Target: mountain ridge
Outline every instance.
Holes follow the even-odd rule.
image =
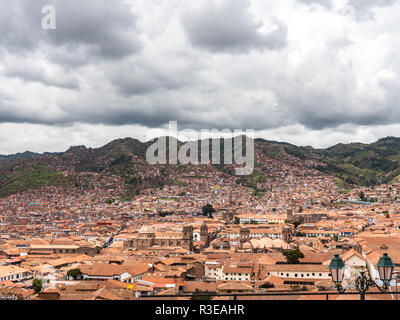
[[[143,142],[135,138],[129,137],[115,139],[109,142],[102,146],[98,147],[88,147],[84,145],[71,145],[66,151],[54,152],[46,152],[48,151],[42,153],[38,152],[32,152],[28,150],[23,152],[19,152],[12,154],[0,154],[0,161],[5,158],[12,160],[15,158],[21,158],[30,156],[53,155],[59,155],[67,152],[73,149],[83,148],[84,149],[100,149],[117,142],[135,141],[142,144],[147,145],[157,139],[164,137],[169,138],[169,136],[160,136],[147,141]],[[321,150],[325,150],[334,149],[335,147],[342,146],[355,145],[366,146],[377,143],[381,142],[390,141],[394,139],[400,141],[400,137],[388,136],[387,137],[379,138],[377,141],[369,143],[354,142],[348,143],[338,143],[329,147],[323,148],[317,148],[310,145],[304,146],[282,141],[268,140],[264,138],[255,138],[254,141],[278,144],[283,145],[287,145],[295,147],[304,149]],[[174,137],[171,137],[182,143],[185,143],[189,141],[181,141]]]
[[[119,176],[124,182],[127,192],[131,196],[145,188],[161,188],[165,185],[177,183],[172,177],[178,176],[187,170],[184,166],[174,165],[150,166],[145,159],[146,150],[157,138],[144,142],[128,137],[114,140],[98,148],[88,148],[84,146],[73,146],[64,152],[54,153],[45,152],[41,154],[28,151],[7,156],[0,156],[0,196],[6,196],[15,193],[29,190],[44,186],[55,185],[83,187],[81,176],[85,173],[100,174],[106,176]],[[256,162],[256,172],[248,177],[241,177],[239,181],[253,188],[261,178],[260,172],[265,171],[269,162],[274,161],[296,167],[310,167],[337,179],[337,185],[343,188],[351,188],[362,185],[371,186],[391,182],[400,175],[400,138],[392,137],[386,137],[369,144],[357,143],[344,144],[340,143],[325,149],[308,146],[298,146],[289,143],[272,141],[260,138],[255,138]],[[232,165],[213,165],[213,168],[218,170],[229,176],[233,175]],[[175,138],[179,147],[184,143]],[[204,166],[201,170],[212,170],[208,167]],[[223,145],[221,145],[221,158],[223,155]]]

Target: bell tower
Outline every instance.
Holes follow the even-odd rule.
[[[209,243],[209,236],[208,227],[206,223],[204,221],[200,228],[200,241],[204,242],[206,247],[208,247]]]
[[[292,209],[288,209],[287,212],[287,221],[290,222],[294,222],[294,218],[293,211]]]
[[[245,226],[240,229],[240,242],[242,245],[245,241],[246,242],[250,240],[250,229],[246,226]]]
[[[188,226],[184,226],[182,232],[182,239],[187,249],[191,251],[193,247],[193,226],[191,225],[186,225]]]
[[[294,239],[293,238],[294,233],[292,228],[288,226],[284,226],[282,230],[282,238],[286,243],[290,243],[293,242]]]

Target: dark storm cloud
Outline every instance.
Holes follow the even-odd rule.
[[[139,51],[141,47],[136,31],[136,23],[137,17],[131,13],[130,8],[124,5],[122,1],[94,0],[87,0],[83,1],[77,0],[37,0],[33,1],[25,0],[3,0],[0,4],[0,47],[4,50],[14,53],[25,53],[44,46],[49,58],[55,58],[57,63],[75,64],[80,63],[90,63],[94,58],[103,59],[116,59],[128,56]],[[57,15],[57,30],[43,30],[41,24],[43,18],[42,7],[49,4],[55,7]]]
[[[22,1],[4,0],[0,2],[0,49],[7,50],[14,53],[18,53],[21,51],[28,51],[37,46],[38,38],[38,33],[40,26],[40,20],[36,21],[36,33],[33,27],[34,23],[34,19],[31,15],[27,15],[24,9]]]
[[[71,79],[64,80],[57,76],[50,76],[46,73],[44,69],[38,66],[12,65],[14,66],[7,66],[5,71],[3,75],[9,78],[17,78],[22,80],[26,82],[37,82],[41,83],[46,86],[52,86],[65,89],[79,90],[79,83]]]
[[[300,0],[291,4],[292,8],[283,8],[279,1],[269,2],[242,0],[203,0],[198,11],[193,10],[193,3],[176,1],[172,5],[171,17],[157,11],[169,6],[160,1],[131,1],[132,7],[125,7],[122,0],[2,0],[0,6],[0,122],[31,123],[58,126],[66,126],[81,123],[94,125],[105,124],[117,128],[122,125],[137,124],[156,129],[173,119],[183,126],[194,128],[251,128],[259,130],[299,124],[314,129],[334,128],[343,124],[368,125],[399,123],[400,115],[397,105],[400,89],[396,76],[400,73],[400,68],[394,44],[398,38],[395,27],[388,24],[370,27],[376,34],[370,36],[361,29],[363,24],[344,19],[334,10],[315,10],[310,17],[308,7],[300,7],[298,3],[332,8],[332,2],[327,0]],[[57,11],[57,30],[41,30],[42,4],[54,4]],[[369,12],[378,6],[388,6],[395,1],[349,0],[355,9],[361,12]],[[250,13],[260,8],[264,10],[258,17],[277,17],[261,21]],[[321,23],[321,28],[310,27],[309,18]],[[279,20],[282,16],[294,18],[283,21]],[[382,79],[375,81],[382,70]],[[293,32],[288,38],[288,29]]]
[[[325,96],[324,100],[320,100],[318,105],[298,105],[295,107],[299,110],[293,113],[297,122],[312,130],[322,130],[328,128],[333,128],[338,127],[344,124],[349,124],[363,126],[383,125],[397,123],[400,119],[400,114],[394,114],[390,116],[387,114],[379,112],[371,112],[365,113],[359,112],[351,107],[347,107],[344,105],[338,105],[338,102],[329,101]]]
[[[261,30],[263,24],[254,20],[252,16],[249,12],[249,0],[241,0],[227,1],[220,3],[209,1],[204,5],[202,9],[194,12],[189,12],[183,20],[184,27],[190,41],[193,45],[214,52],[239,53],[247,52],[253,49],[262,50],[266,49],[273,50],[277,50],[283,48],[287,45],[287,26],[282,22],[275,18],[271,19],[270,29],[266,31]]]
[[[111,113],[107,111],[103,112],[98,112],[94,113],[86,118],[82,117],[77,118],[77,121],[82,121],[83,118],[85,123],[97,124],[99,123],[109,125],[115,125],[117,126],[133,124],[142,124],[150,128],[157,128],[167,123],[171,120],[171,110],[164,109],[160,106],[158,110],[150,112],[142,108],[137,108],[133,107],[120,110],[115,110]]]
[[[68,1],[58,0],[52,0],[57,11],[57,29],[53,32],[48,32],[49,38],[51,42],[54,46],[64,46],[70,49],[77,45],[83,46],[88,52],[89,56],[94,56],[114,59],[126,57],[136,52],[140,49],[140,44],[136,34],[136,17],[130,12],[130,8],[122,4],[122,1],[96,0],[87,0],[83,1],[77,0]]]
[[[57,124],[50,116],[43,113],[27,112],[27,109],[23,108],[19,108],[18,101],[11,99],[5,99],[0,94],[0,123],[22,123],[41,124],[45,124],[50,125]]]
[[[128,97],[136,95],[142,95],[154,92],[160,90],[176,90],[181,88],[188,84],[188,80],[190,76],[191,69],[175,67],[173,69],[163,70],[157,67],[154,63],[150,64],[146,61],[139,62],[127,62],[117,67],[111,69],[108,76],[114,86],[118,89],[121,94]],[[169,62],[165,61],[166,65]]]

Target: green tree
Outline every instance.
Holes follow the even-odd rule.
[[[36,278],[34,279],[33,279],[32,283],[34,291],[36,294],[40,292],[42,289],[42,279],[38,279]]]
[[[240,220],[237,216],[236,218],[235,216],[234,221],[233,223],[236,224],[240,224]]]
[[[202,212],[203,216],[207,216],[207,214],[210,218],[212,217],[212,213],[216,212],[215,211],[215,210],[211,204],[208,204],[202,207]]]
[[[304,255],[300,250],[296,249],[294,250],[287,250],[283,252],[283,256],[284,255],[286,259],[288,264],[299,264],[300,262],[299,258],[304,258]]]
[[[72,269],[67,272],[67,277],[71,277],[75,280],[82,274],[81,270],[78,268],[74,269]]]
[[[301,223],[298,221],[294,221],[293,224],[296,230],[298,227]]]

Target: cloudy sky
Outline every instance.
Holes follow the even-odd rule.
[[[101,146],[113,139],[131,136],[143,140],[166,133],[166,124],[171,120],[178,121],[180,128],[207,129],[255,129],[257,137],[317,147],[325,147],[341,142],[371,142],[386,136],[400,136],[400,30],[399,25],[400,1],[393,0],[82,0],[0,0],[0,155],[25,151],[64,151],[71,145]],[[56,8],[56,30],[42,30],[42,7],[48,4]]]

